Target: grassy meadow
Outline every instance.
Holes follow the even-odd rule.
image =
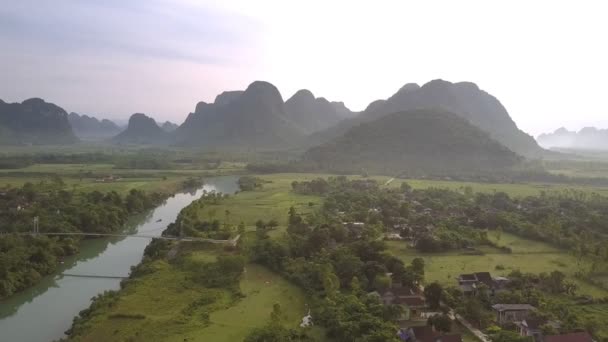
[[[488,271],[497,276],[505,276],[514,270],[521,270],[522,272],[539,273],[558,270],[566,274],[569,280],[575,282],[579,287],[579,293],[591,295],[595,297],[608,297],[608,291],[587,283],[575,277],[575,273],[582,267],[588,267],[585,263],[579,264],[574,256],[563,250],[558,249],[544,243],[521,238],[514,235],[502,232],[499,240],[496,234],[490,233],[490,237],[500,245],[512,248],[512,253],[506,253],[494,248],[488,247],[478,248],[484,255],[472,255],[457,251],[448,253],[420,253],[403,241],[387,241],[389,251],[408,263],[417,256],[425,259],[425,277],[428,282],[436,281],[444,285],[457,285],[456,278],[459,274]]]
[[[414,189],[431,188],[430,187],[447,189],[459,191],[463,191],[465,187],[470,187],[475,192],[489,193],[498,192],[504,192],[514,197],[536,196],[543,192],[549,193],[563,191],[569,189],[573,189],[589,193],[597,193],[604,196],[608,196],[608,187],[597,187],[581,185],[546,183],[483,183],[437,180],[405,179],[395,179],[387,185],[390,187],[398,187],[404,181],[411,185]],[[373,178],[386,183],[391,177],[378,176]]]
[[[323,176],[327,177],[329,175],[309,174],[277,174],[259,176],[265,181],[262,188],[254,191],[244,191],[223,201],[217,205],[211,205],[204,208],[199,214],[203,217],[216,217],[221,220],[226,219],[225,214],[227,210],[230,212],[229,219],[231,223],[236,224],[243,222],[248,229],[255,229],[255,222],[260,219],[266,221],[275,219],[279,222],[279,229],[271,233],[276,235],[287,226],[288,211],[291,206],[295,207],[298,212],[303,214],[310,213],[317,209],[321,201],[321,197],[302,195],[291,192],[291,183],[294,181],[308,180]]]
[[[240,281],[240,289],[244,296],[236,299],[227,289],[214,289],[206,288],[193,280],[194,272],[172,264],[161,259],[152,263],[154,272],[135,279],[121,293],[119,300],[109,308],[105,308],[87,323],[88,327],[85,334],[73,341],[105,341],[110,335],[114,341],[205,341],[224,342],[241,341],[252,328],[261,327],[268,324],[274,303],[280,304],[283,314],[283,325],[290,327],[296,327],[307,312],[306,298],[302,291],[279,276],[260,265],[248,264]],[[212,261],[223,251],[219,250],[191,246],[180,263],[187,264],[198,264]],[[190,304],[203,296],[213,294],[218,300],[209,308],[199,308],[187,315],[183,313]],[[324,341],[322,329],[314,328],[312,332],[320,341]],[[202,319],[205,312],[209,314],[209,320]]]
[[[26,183],[51,182],[58,176],[73,190],[86,192],[95,190],[103,192],[112,191],[123,193],[133,189],[171,193],[179,189],[182,182],[192,177],[202,177],[232,174],[242,172],[242,165],[238,163],[224,162],[217,169],[207,170],[160,170],[138,169],[119,169],[110,164],[36,164],[18,169],[0,169],[0,187],[11,186],[21,186]],[[109,175],[120,178],[114,181],[100,183],[99,179]]]

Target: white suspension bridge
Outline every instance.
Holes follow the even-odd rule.
[[[0,232],[0,235],[11,234],[23,236],[27,235],[32,236],[38,236],[42,235],[47,236],[71,236],[94,237],[114,237],[156,239],[183,242],[203,242],[215,244],[221,244],[229,246],[236,246],[241,236],[240,234],[231,239],[214,239],[195,237],[173,236],[167,236],[147,234],[143,234],[101,233],[75,232],[40,232],[39,227],[38,217],[34,217],[33,228],[32,232],[12,233],[6,233]],[[65,273],[61,276],[93,278],[128,278],[128,276],[115,276],[97,275],[71,274]]]

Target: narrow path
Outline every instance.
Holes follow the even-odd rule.
[[[455,312],[452,308],[448,306],[442,300],[441,304],[446,306],[449,310],[448,315],[451,320],[456,320],[460,323],[472,333],[478,339],[483,342],[493,342],[488,336],[468,322],[465,318]],[[424,285],[419,285],[421,292],[424,292]]]
[[[465,318],[458,314],[455,314],[455,318],[473,334],[480,340],[483,342],[491,342],[491,338],[490,340],[487,335],[486,335],[478,329],[471,325]]]

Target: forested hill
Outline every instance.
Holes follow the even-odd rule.
[[[32,98],[19,103],[6,103],[0,99],[0,144],[9,144],[13,145],[30,144],[38,145],[45,144],[71,144],[78,141],[71,128],[66,111],[60,107],[56,105],[37,98]]]
[[[368,172],[388,174],[404,173],[410,175],[453,175],[490,173],[495,170],[504,171],[515,167],[522,159],[518,155],[491,138],[484,132],[457,115],[440,109],[420,109],[391,114],[371,122],[362,124],[351,129],[342,136],[320,146],[312,148],[305,153],[303,159],[321,169],[336,172]]]
[[[175,132],[175,138],[178,145],[212,147],[263,148],[284,148],[297,142],[305,135],[293,122],[286,117],[284,102],[277,88],[269,82],[255,81],[243,92],[226,92],[216,98],[216,103],[209,103],[201,102],[197,104],[195,112],[190,114],[183,124]]]
[[[113,122],[107,119],[100,120],[92,116],[78,114],[73,112],[68,115],[68,119],[75,134],[78,138],[85,140],[103,140],[108,139],[116,135],[123,130]]]
[[[319,141],[328,141],[343,134],[351,128],[363,122],[367,122],[392,113],[420,108],[432,108],[441,107],[468,120],[474,125],[488,133],[494,139],[521,155],[534,158],[542,156],[544,151],[532,137],[519,129],[509,115],[505,108],[495,97],[480,89],[473,83],[468,82],[454,83],[441,80],[434,80],[420,87],[416,84],[407,84],[387,100],[379,100],[371,103],[362,114],[350,120],[345,120],[336,126],[312,136],[310,140],[312,144]]]
[[[317,98],[308,90],[303,89],[298,91],[289,99],[285,103],[287,117],[299,127],[305,134],[310,134],[330,127],[336,124],[345,118],[353,116],[353,113],[341,103],[332,103],[324,98]]]
[[[141,113],[136,113],[130,117],[127,129],[122,132],[113,138],[112,142],[120,144],[167,144],[169,141],[169,134],[158,125],[155,120]]]

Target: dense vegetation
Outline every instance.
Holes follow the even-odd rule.
[[[263,180],[257,177],[251,176],[243,176],[238,179],[238,184],[240,191],[252,191],[256,189],[262,188],[264,183]]]
[[[427,268],[422,258],[415,257],[403,263],[386,246],[405,241],[384,242],[394,235],[413,243],[418,250],[441,252],[452,250],[483,256],[483,250],[494,249],[506,254],[511,252],[489,235],[495,236],[508,231],[525,236],[530,231],[547,232],[545,223],[534,222],[532,213],[571,202],[566,207],[584,206],[589,208],[574,215],[567,225],[580,224],[576,231],[588,230],[589,234],[604,230],[599,226],[588,225],[582,216],[592,216],[595,210],[603,211],[600,198],[569,191],[558,194],[513,199],[503,193],[477,194],[467,187],[455,191],[440,189],[413,189],[404,182],[401,187],[381,187],[376,181],[364,178],[349,181],[346,177],[291,182],[291,190],[298,196],[323,196],[323,204],[314,212],[301,213],[293,208],[289,210],[286,227],[261,215],[253,232],[233,218],[237,213],[218,211],[239,196],[253,195],[262,189],[229,198],[220,194],[209,194],[183,210],[165,234],[176,235],[182,230],[193,236],[228,237],[238,232],[244,236],[237,247],[226,248],[223,253],[235,257],[224,260],[189,258],[191,251],[202,248],[182,243],[155,241],[147,248],[145,261],[133,271],[134,280],[126,283],[138,284],[137,277],[152,276],[169,265],[178,274],[187,268],[187,289],[196,286],[229,291],[231,300],[223,308],[232,308],[245,299],[235,280],[247,278],[241,271],[240,255],[275,271],[303,290],[309,298],[307,302],[315,326],[322,327],[329,338],[338,341],[396,341],[397,321],[402,312],[399,306],[383,305],[378,294],[395,284],[413,288],[425,284],[424,296],[431,309],[436,311],[447,310],[446,304],[500,341],[516,341],[509,327],[494,327],[490,306],[495,303],[529,303],[539,308],[538,315],[549,320],[558,320],[563,323],[558,332],[546,327],[547,333],[568,332],[584,328],[600,340],[605,337],[595,318],[580,310],[583,300],[592,305],[603,305],[604,298],[580,298],[576,284],[561,272],[548,269],[546,273],[531,274],[514,271],[506,274],[512,281],[504,291],[495,294],[481,286],[476,295],[466,296],[457,288],[424,281]],[[113,327],[112,319],[142,320],[138,330],[151,321],[131,306],[125,303],[121,310],[112,308],[112,294],[106,297],[96,300],[93,312],[84,311],[75,323],[73,336],[92,336]],[[315,341],[315,336],[310,329],[303,329],[282,321],[284,306],[276,304],[264,326],[258,321],[244,341]],[[217,295],[204,295],[175,316],[187,325],[191,336],[205,336],[208,327],[218,327],[213,318],[219,304]],[[527,228],[519,232],[507,227],[488,224],[490,217],[503,214],[518,216],[517,226]],[[428,321],[438,331],[452,334],[448,316],[438,315]],[[87,327],[91,319],[104,327],[92,334]],[[542,210],[528,205],[533,199],[544,204]],[[222,275],[221,269],[235,270]],[[589,255],[583,255],[584,260],[594,259]],[[562,246],[559,240],[552,241],[557,246]],[[151,261],[162,260],[160,264]]]
[[[96,191],[87,193],[73,192],[58,177],[53,183],[26,184],[20,188],[8,188],[0,189],[0,249],[0,298],[6,297],[35,283],[43,276],[53,272],[61,258],[75,253],[78,249],[77,240],[71,237],[58,238],[41,236],[18,235],[14,233],[30,233],[34,227],[34,220],[37,220],[40,232],[84,232],[107,233],[121,229],[129,216],[149,209],[157,205],[165,198],[162,194],[149,194],[133,189],[125,197],[115,192],[101,193]]]
[[[119,153],[92,152],[70,153],[49,153],[41,152],[29,154],[8,154],[4,155],[0,154],[0,169],[19,169],[38,164],[64,164],[67,166],[71,164],[111,164],[114,169],[122,169],[160,170],[183,169],[189,167],[196,167],[202,169],[216,169],[221,163],[221,159],[217,156],[203,156],[188,152],[178,153],[171,151],[155,149],[150,148],[138,150],[134,153],[130,151],[119,151]]]
[[[372,180],[347,181],[343,176],[327,180],[319,179],[307,182],[293,182],[293,191],[325,195],[323,210],[324,221],[337,219],[362,237],[371,230],[379,234],[384,231],[389,239],[395,236],[412,244],[421,252],[428,253],[446,252],[452,250],[484,255],[479,249],[483,244],[509,254],[511,249],[499,245],[501,232],[508,232],[530,239],[549,242],[562,249],[567,249],[578,258],[580,270],[578,274],[579,279],[589,279],[594,275],[605,274],[608,257],[606,246],[608,230],[608,198],[570,190],[550,195],[545,193],[540,195],[514,199],[501,192],[491,194],[475,193],[469,187],[459,191],[436,189],[413,190],[406,182],[398,189],[382,189]],[[515,270],[508,275],[510,282],[506,291],[494,294],[488,289],[481,288],[474,297],[463,295],[458,288],[450,288],[440,291],[444,301],[478,326],[487,328],[494,319],[489,306],[496,303],[526,303],[536,306],[544,318],[562,321],[560,332],[570,332],[579,329],[586,330],[600,338],[607,338],[600,334],[600,318],[581,313],[562,301],[577,301],[577,285],[567,280],[562,272],[554,270],[539,274],[525,274]],[[334,245],[337,241],[331,231],[327,236],[326,246]],[[498,236],[499,243],[488,238],[488,230]],[[584,300],[588,304],[604,302],[604,298]],[[364,224],[366,230],[358,231],[353,229]],[[317,241],[313,246],[308,246],[302,250],[324,244]]]
[[[230,212],[218,213],[214,211],[207,217],[200,215],[200,211],[207,206],[212,206],[220,204],[226,198],[230,196],[226,194],[216,193],[209,193],[197,200],[192,202],[189,206],[183,209],[178,216],[177,220],[169,225],[162,235],[171,236],[184,236],[208,238],[221,240],[228,239],[234,235],[235,231],[234,223],[230,219]],[[241,233],[245,227],[240,227]],[[219,220],[223,217],[223,222]]]
[[[262,225],[258,226],[256,232],[258,239],[250,248],[252,259],[280,273],[304,289],[313,300],[312,310],[315,323],[325,327],[329,337],[339,341],[361,340],[366,341],[388,341],[397,340],[395,321],[401,313],[399,306],[383,306],[378,297],[367,295],[371,291],[383,291],[390,287],[393,282],[400,282],[403,286],[415,287],[424,279],[424,264],[417,258],[411,265],[407,265],[388,253],[383,242],[378,240],[382,231],[381,225],[368,225],[360,229],[352,229],[327,214],[333,211],[329,205],[324,207],[323,214],[305,219],[292,208],[289,213],[289,223],[286,243],[281,243],[268,237],[268,228]],[[366,189],[372,183],[355,181],[351,182],[341,179],[332,184],[337,186],[336,197],[341,191],[352,194]],[[324,193],[323,186],[316,190],[317,184],[324,182],[320,180],[314,183],[305,193]],[[294,189],[304,190],[304,184],[294,183]],[[339,197],[333,200],[340,202]],[[392,277],[385,276],[390,272]]]

